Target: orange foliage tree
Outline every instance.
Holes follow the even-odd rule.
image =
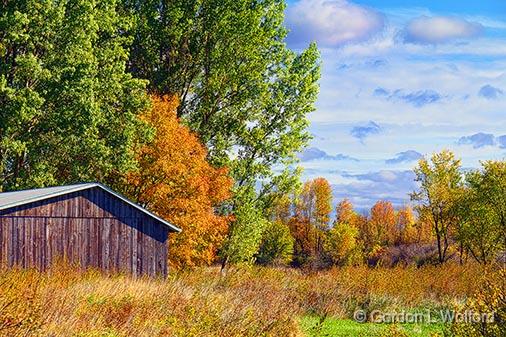
[[[226,168],[215,168],[206,161],[207,151],[196,135],[180,123],[177,117],[178,98],[174,96],[154,97],[152,99],[152,107],[142,118],[156,129],[156,135],[151,143],[143,147],[138,154],[139,170],[128,175],[126,181],[126,190],[129,196],[167,220],[183,229],[181,233],[170,236],[170,245],[171,251],[169,260],[170,266],[178,268],[209,264],[215,260],[217,251],[223,242],[227,232],[230,218],[216,214],[215,208],[230,197],[230,191],[233,183]]]
[[[357,214],[355,213],[353,205],[349,199],[345,198],[337,204],[336,209],[336,222],[339,223],[345,223],[353,226],[356,222]]]
[[[369,223],[370,233],[375,244],[384,245],[388,245],[393,243],[395,239],[395,232],[396,218],[395,211],[391,202],[387,201],[377,201],[371,209],[371,215]]]
[[[403,206],[397,213],[396,235],[395,244],[407,244],[411,243],[416,242],[417,238],[417,231],[415,225],[415,217],[412,210],[411,206]]]

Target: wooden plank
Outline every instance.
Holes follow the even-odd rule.
[[[137,253],[137,275],[142,275],[143,273],[143,232],[142,234],[143,226],[143,219],[141,218],[137,220],[137,245],[136,249]]]
[[[138,239],[137,230],[138,220],[139,219],[135,218],[132,220],[131,237],[130,247],[131,261],[131,271],[133,276],[138,276],[137,271],[137,261],[138,257],[137,252],[137,237]]]
[[[3,216],[1,214],[0,217],[0,269],[1,269],[5,266],[4,261],[4,259],[5,255],[3,251],[3,247],[5,246],[4,235],[3,237],[4,229],[3,231],[5,221]]]
[[[110,252],[111,230],[111,220],[109,219],[103,219],[101,220],[102,232],[102,248],[103,252],[102,259],[102,267],[106,270],[110,270],[111,266],[110,261]]]

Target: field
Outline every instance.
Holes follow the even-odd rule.
[[[347,335],[363,336],[389,334],[395,330],[408,330],[410,336],[429,336],[431,332],[440,331],[441,325],[427,327],[366,323],[362,324],[351,321],[355,310],[437,310],[461,304],[478,289],[485,275],[482,267],[474,265],[461,266],[449,264],[443,267],[429,266],[421,268],[385,268],[350,267],[315,273],[304,273],[298,270],[255,267],[234,268],[222,276],[217,268],[203,268],[192,271],[172,273],[168,280],[133,279],[123,275],[105,276],[96,271],[79,272],[65,267],[56,267],[46,273],[17,270],[0,272],[0,335],[81,336],[275,336]]]
[[[410,337],[418,337],[435,335],[443,333],[444,329],[443,324],[403,324],[388,326],[388,325],[373,323],[359,323],[353,320],[345,319],[329,319],[320,324],[320,318],[315,316],[304,316],[301,323],[303,330],[307,336],[329,336],[336,337],[359,336],[382,336],[391,332],[399,334],[404,331]]]

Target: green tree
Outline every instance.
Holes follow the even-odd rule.
[[[428,221],[431,225],[435,236],[438,250],[438,260],[440,264],[446,261],[448,251],[453,235],[457,229],[459,219],[458,208],[458,201],[462,192],[462,175],[460,171],[461,165],[459,160],[455,158],[452,152],[445,150],[444,151],[434,154],[429,161],[425,158],[420,160],[417,167],[414,170],[416,176],[416,180],[420,185],[419,190],[411,193],[411,199],[419,203],[416,207],[421,219]]]
[[[362,259],[358,241],[358,229],[346,223],[341,223],[335,222],[332,229],[328,231],[325,243],[325,251],[331,260],[333,264],[344,265],[359,263]]]
[[[283,25],[285,2],[281,0],[252,1],[248,0],[184,0],[169,1],[163,0],[133,1],[125,0],[125,9],[135,14],[136,26],[129,64],[129,68],[135,76],[150,80],[150,90],[161,94],[176,93],[182,98],[178,114],[197,133],[208,148],[210,161],[218,166],[228,166],[236,183],[236,198],[246,194],[238,190],[248,190],[260,182],[254,207],[261,209],[270,207],[274,199],[296,185],[298,175],[290,167],[296,159],[295,155],[309,140],[307,114],[313,110],[318,91],[319,67],[319,52],[314,44],[299,54],[288,49],[284,41],[286,30]],[[282,169],[280,173],[275,173],[274,168]]]
[[[469,172],[466,176],[467,190],[461,202],[461,224],[459,234],[459,238],[463,244],[469,251],[476,260],[482,263],[489,263],[496,257],[497,253],[506,247],[506,161],[489,161],[482,163],[483,169]]]
[[[0,188],[8,190],[26,187],[35,187],[91,180],[113,180],[115,173],[135,169],[134,146],[149,137],[149,129],[136,117],[148,104],[145,93],[145,82],[135,79],[126,72],[129,38],[123,34],[131,27],[131,21],[117,12],[115,0],[98,1],[90,0],[49,0],[0,1]]]
[[[276,221],[270,222],[265,230],[257,257],[257,262],[264,264],[289,264],[292,259],[294,247],[294,240],[287,225],[279,221]]]
[[[293,169],[297,154],[309,140],[307,113],[313,111],[318,92],[319,66],[319,52],[314,44],[299,54],[288,49],[284,41],[286,34],[284,19],[285,2],[281,0],[252,1],[248,0],[178,0],[174,1],[160,0],[135,1],[124,0],[124,10],[135,17],[135,27],[129,61],[129,69],[136,77],[149,80],[149,90],[162,95],[175,93],[181,97],[178,115],[200,138],[209,150],[208,157],[211,163],[219,167],[228,166],[235,183],[233,200],[228,211],[236,215],[237,221],[231,224],[230,236],[249,226],[256,227],[260,217],[264,217],[279,197],[288,193],[298,186],[298,169]],[[223,252],[237,252],[238,242],[231,236],[228,241],[230,246]],[[252,211],[250,215],[245,214],[246,210]]]
[[[263,234],[269,223],[262,214],[255,206],[253,201],[245,202],[235,207],[234,216],[235,218],[229,228],[229,233],[225,241],[220,253],[222,260],[222,272],[228,263],[239,263],[243,262],[248,263],[254,262],[255,255],[259,250]],[[242,200],[252,200],[252,190],[249,196],[242,196]]]

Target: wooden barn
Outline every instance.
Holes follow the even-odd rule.
[[[56,261],[64,261],[78,265],[82,268],[91,267],[113,272],[125,272],[134,275],[167,276],[168,235],[172,232],[180,232],[178,228],[101,184],[95,183],[84,184],[0,193],[0,265],[11,267],[16,266],[43,270]]]

